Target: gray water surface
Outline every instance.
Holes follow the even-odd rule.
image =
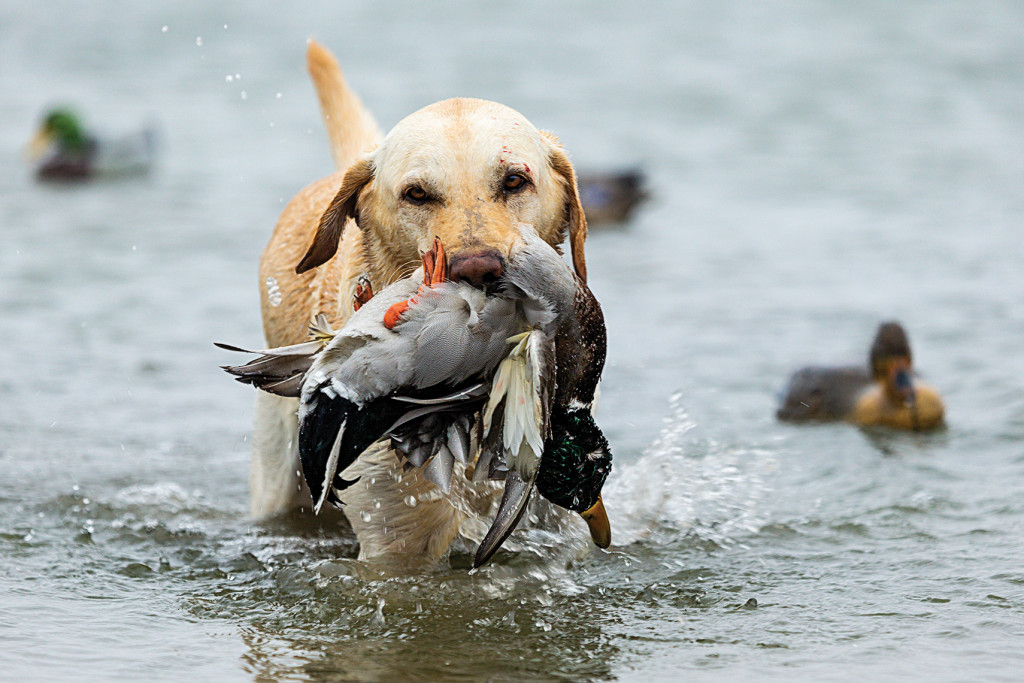
[[[293,6],[163,1],[5,3],[0,11],[0,630],[0,678],[7,680],[267,680],[335,678],[347,680],[748,680],[1019,680],[1024,662],[1024,40],[1024,4],[1016,2],[544,3],[305,3]],[[216,369],[228,360],[213,340],[259,345],[257,258],[284,203],[302,186],[332,169],[303,59],[309,35],[329,45],[384,128],[431,101],[462,94],[502,101],[559,135],[581,169],[642,164],[655,197],[625,229],[593,233],[587,247],[592,286],[606,309],[610,349],[599,415],[617,457],[606,495],[616,544],[574,560],[563,539],[524,535],[526,548],[470,575],[464,550],[435,574],[395,578],[354,561],[355,543],[329,519],[294,518],[259,527],[245,517],[252,395]],[[780,425],[773,419],[775,395],[793,369],[803,364],[860,362],[880,319],[904,321],[922,373],[946,396],[949,428],[928,435]],[[161,163],[151,176],[68,188],[35,185],[20,155],[44,107],[57,100],[77,103],[100,132],[126,131],[154,119],[162,131]]]

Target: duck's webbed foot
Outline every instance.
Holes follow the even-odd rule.
[[[371,283],[365,274],[359,276],[353,297],[353,307],[354,311],[358,311],[362,306],[371,300],[374,294]]]
[[[421,256],[424,270],[424,279],[418,290],[418,294],[433,286],[448,281],[448,265],[444,249],[439,237],[435,237],[432,248]],[[415,295],[409,299],[395,303],[386,312],[384,318],[384,326],[392,330],[400,321],[401,317],[410,306],[417,300]]]
[[[423,285],[420,286],[420,291],[427,287],[447,281],[448,277],[448,266],[445,252],[439,237],[435,237],[433,247],[422,255],[422,259],[425,273]]]

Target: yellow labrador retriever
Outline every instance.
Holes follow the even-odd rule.
[[[436,235],[449,253],[450,277],[483,287],[500,276],[521,222],[529,224],[550,244],[558,246],[569,237],[575,271],[585,281],[584,241],[588,233],[572,164],[554,136],[538,130],[518,112],[494,102],[458,98],[432,104],[400,121],[383,140],[374,121],[344,79],[336,60],[324,47],[310,41],[307,57],[339,172],[306,186],[285,208],[260,261],[262,319],[267,345],[273,347],[306,341],[309,320],[324,313],[337,330],[352,313],[359,280],[364,275],[377,290],[414,271]],[[362,558],[393,554],[428,561],[441,557],[459,533],[477,541],[486,530],[497,490],[492,484],[474,484],[460,477],[446,498],[415,470],[407,472],[384,442],[376,444],[349,471],[362,479],[347,491],[345,512],[359,538]],[[311,503],[300,474],[297,450],[297,401],[258,392],[250,482],[252,515],[261,519]]]

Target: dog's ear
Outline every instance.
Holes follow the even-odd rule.
[[[321,265],[333,257],[337,251],[346,221],[350,217],[355,217],[357,200],[360,192],[373,177],[373,168],[372,159],[363,158],[356,161],[346,172],[340,189],[321,218],[319,225],[309,249],[296,268],[296,273],[300,274]]]
[[[574,169],[566,153],[557,142],[557,138],[550,134],[545,135],[553,143],[550,147],[549,160],[551,167],[560,178],[565,201],[564,215],[568,225],[569,238],[573,265],[576,273],[584,283],[587,279],[585,252],[584,246],[587,235],[587,224],[580,198]]]

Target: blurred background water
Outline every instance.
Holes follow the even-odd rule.
[[[0,12],[0,648],[3,679],[204,679],[496,680],[842,679],[1017,680],[1024,661],[1024,274],[1024,5],[1016,2],[716,2],[322,3],[7,2]],[[334,533],[332,521],[290,520],[258,527],[245,518],[252,395],[216,369],[226,359],[210,342],[260,343],[256,262],[281,207],[300,187],[332,169],[304,61],[305,40],[312,35],[331,48],[384,129],[428,102],[460,94],[499,100],[559,135],[580,169],[642,165],[655,196],[628,227],[593,234],[588,246],[592,286],[606,308],[610,348],[599,416],[617,455],[607,497],[617,545],[573,562],[553,551],[522,552],[469,576],[464,553],[435,575],[389,579],[355,562],[353,539]],[[775,395],[791,371],[804,363],[861,362],[880,319],[904,321],[921,371],[946,396],[949,428],[929,435],[865,431],[842,425],[796,428],[773,420]],[[48,104],[75,103],[95,130],[114,134],[157,121],[162,141],[159,165],[149,177],[73,186],[35,185],[21,152]]]

